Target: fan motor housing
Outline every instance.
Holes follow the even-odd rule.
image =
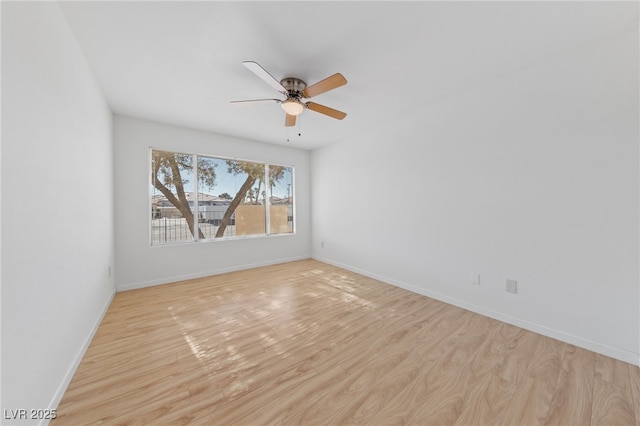
[[[287,77],[280,81],[281,85],[290,93],[301,93],[308,85],[302,80],[297,78],[291,77]]]

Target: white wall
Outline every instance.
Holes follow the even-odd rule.
[[[281,262],[310,257],[309,151],[249,141],[206,132],[170,126],[116,115],[114,133],[115,138],[116,254],[116,282],[119,290],[124,290]],[[194,243],[151,247],[149,241],[150,226],[149,187],[150,178],[149,147],[184,152],[216,155],[278,164],[295,166],[294,198],[296,209],[297,233],[292,235]]]
[[[313,256],[390,282],[635,364],[639,358],[639,184],[638,29],[571,51],[494,82],[415,112],[396,122],[383,124],[367,133],[315,151],[311,155],[312,180]],[[518,280],[518,295],[505,293],[505,277]],[[481,273],[481,286],[471,286],[471,273]]]
[[[6,410],[55,408],[114,292],[115,284],[108,272],[114,261],[112,115],[57,4],[48,2],[2,2],[2,401],[3,419]],[[37,422],[21,420],[19,425]]]

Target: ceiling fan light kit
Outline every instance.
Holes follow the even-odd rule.
[[[282,102],[281,106],[286,113],[292,115],[296,116],[302,113],[305,108],[305,105],[301,103],[302,102],[295,100],[289,99]]]
[[[278,102],[286,113],[285,122],[286,127],[294,126],[296,121],[296,116],[300,115],[306,108],[320,113],[335,119],[341,120],[345,118],[347,114],[341,111],[312,102],[303,102],[303,99],[310,98],[334,89],[346,84],[347,80],[339,72],[319,82],[308,87],[306,83],[302,80],[294,77],[288,77],[278,81],[261,66],[257,63],[252,61],[244,61],[243,65],[267,83],[286,97],[284,100],[274,99],[262,99],[238,101],[232,101],[232,103],[243,103]]]

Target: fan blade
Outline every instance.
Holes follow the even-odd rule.
[[[319,104],[311,102],[307,102],[305,106],[309,109],[339,120],[341,120],[345,118],[347,114],[341,111]]]
[[[242,64],[276,90],[282,93],[287,93],[287,89],[283,87],[281,83],[272,76],[262,67],[258,63],[251,61],[246,61]]]
[[[282,101],[278,99],[256,99],[252,100],[242,100],[230,101],[230,103],[249,103],[247,104],[256,103],[281,103]]]
[[[296,120],[296,116],[294,115],[286,114],[285,123],[285,127],[290,127],[295,126]]]
[[[343,75],[339,73],[337,73],[311,86],[306,88],[302,93],[305,98],[310,98],[334,89],[341,86],[345,85],[347,81]]]

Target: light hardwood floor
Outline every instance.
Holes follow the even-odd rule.
[[[117,294],[58,408],[58,417],[51,425],[118,424],[240,424],[244,425],[327,424],[377,424],[628,425],[640,425],[640,368],[421,296],[312,259],[137,290]]]

